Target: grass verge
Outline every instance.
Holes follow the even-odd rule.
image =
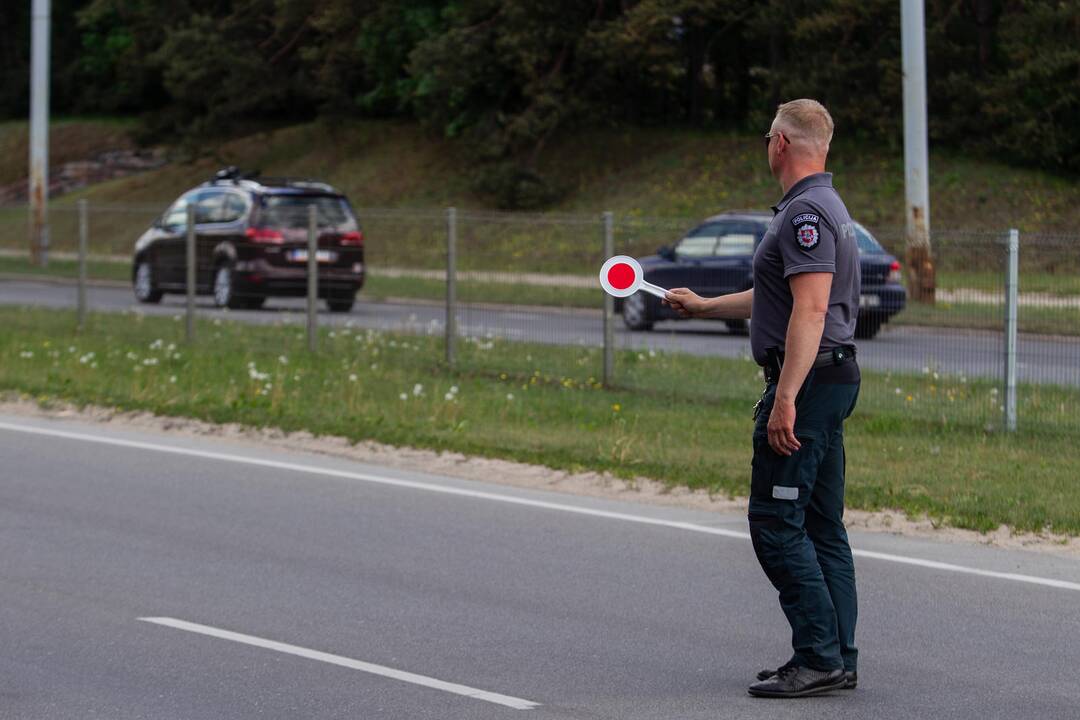
[[[621,388],[603,389],[596,380],[599,351],[484,340],[462,342],[459,371],[446,370],[440,338],[344,329],[322,332],[319,354],[305,353],[303,329],[285,324],[263,327],[216,321],[200,321],[196,346],[184,346],[182,322],[139,315],[92,315],[86,333],[75,335],[73,313],[0,307],[0,388],[45,400],[54,399],[256,426],[266,426],[532,462],[563,469],[608,471],[623,477],[645,476],[724,494],[745,495],[749,471],[749,410],[761,388],[752,362],[649,353],[621,353],[617,359]],[[993,384],[866,372],[861,402],[848,431],[848,502],[853,508],[896,508],[966,528],[989,530],[1003,523],[1021,529],[1080,534],[1080,497],[1074,492],[1080,453],[1061,438],[1080,429],[1074,417],[1080,392],[1055,388],[1024,388],[1021,416],[1039,407],[1038,421],[1013,438],[982,429],[988,418],[998,417],[996,390]]]
[[[78,278],[78,263],[74,260],[60,259],[51,259],[46,268],[32,263],[27,259],[0,256],[0,273],[18,274],[33,277],[51,277],[73,279]],[[130,282],[132,270],[130,264],[107,261],[88,260],[87,265],[87,278],[93,280],[106,280]]]

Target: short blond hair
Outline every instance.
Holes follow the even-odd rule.
[[[795,143],[805,143],[821,153],[828,153],[834,129],[834,123],[827,109],[816,100],[803,98],[780,104],[773,122],[773,128],[781,131]]]

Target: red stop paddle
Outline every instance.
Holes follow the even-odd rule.
[[[643,277],[643,271],[637,260],[629,256],[619,255],[610,258],[603,265],[599,274],[600,284],[607,293],[615,297],[624,298],[629,296],[640,290],[663,299],[668,291],[665,289],[645,281]]]

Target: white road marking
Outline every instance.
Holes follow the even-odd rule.
[[[368,673],[493,703],[520,710],[534,709],[541,704],[532,701],[490,692],[413,673],[337,655],[258,637],[168,617],[142,617],[138,620],[223,639],[336,665]]]
[[[45,428],[32,427],[0,422],[0,430],[67,439],[270,468],[345,479],[486,500],[647,525],[664,527],[736,539],[750,540],[749,533],[680,521],[667,520],[640,515],[602,510],[560,503],[394,478],[364,473],[208,451]],[[854,556],[945,571],[1075,591],[1080,591],[1080,583],[1050,578],[1015,573],[1001,572],[901,555],[854,549]]]

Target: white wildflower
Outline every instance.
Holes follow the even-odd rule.
[[[357,375],[353,373],[348,376],[349,381],[352,382],[356,382],[358,378],[358,376]]]
[[[418,383],[414,385],[413,391],[413,395],[418,397],[423,395],[423,385]]]
[[[399,397],[401,401],[405,401],[409,398],[408,397],[406,393],[400,393]]]

